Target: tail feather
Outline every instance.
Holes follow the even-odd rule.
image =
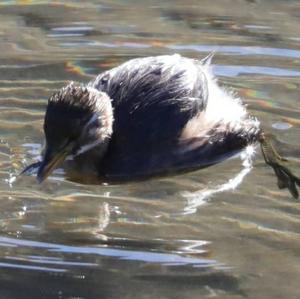
[[[201,60],[201,64],[205,66],[206,66],[210,65],[214,56],[216,52],[214,51],[210,53],[208,55],[202,59]]]

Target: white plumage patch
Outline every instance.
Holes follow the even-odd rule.
[[[233,93],[218,85],[217,80],[212,73],[212,68],[208,63],[203,64],[198,64],[204,74],[207,84],[208,96],[206,108],[196,116],[189,121],[182,132],[181,139],[188,139],[196,136],[209,138],[213,128],[217,132],[234,132],[247,131],[250,133],[251,130],[255,131],[259,129],[260,124],[258,120],[249,116],[240,98],[236,97]],[[192,81],[193,77],[189,75],[189,80]]]
[[[92,149],[97,146],[103,142],[103,140],[99,139],[100,140],[95,140],[95,141],[88,144],[86,144],[80,147],[79,150],[77,150],[76,154],[73,156],[77,156],[86,152]]]
[[[229,125],[230,129],[240,124],[242,120],[247,117],[247,112],[240,99],[236,97],[230,92],[221,87],[217,83],[217,79],[213,75],[211,70],[211,66],[207,65],[202,67],[207,79],[208,89],[208,101],[204,117],[208,123],[217,123],[221,122],[225,125]]]

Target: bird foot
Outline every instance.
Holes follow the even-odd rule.
[[[262,133],[259,140],[264,158],[266,164],[272,167],[277,177],[277,184],[279,189],[283,189],[287,188],[290,192],[292,196],[296,199],[300,196],[296,186],[300,187],[300,178],[293,174],[288,168],[285,164],[289,161],[285,158],[284,158],[276,151],[271,142],[270,137]]]

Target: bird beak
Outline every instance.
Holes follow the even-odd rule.
[[[37,177],[38,182],[40,183],[44,181],[53,171],[56,168],[65,160],[69,152],[68,148],[66,147],[59,151],[52,151],[51,149],[47,148],[42,162],[38,170]]]

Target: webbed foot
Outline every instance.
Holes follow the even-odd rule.
[[[264,158],[266,164],[272,167],[277,177],[277,184],[279,189],[283,189],[287,188],[290,192],[293,197],[297,199],[299,197],[299,193],[296,186],[300,187],[300,179],[289,170],[285,164],[288,160],[280,156],[271,143],[270,136],[264,135],[266,134],[262,132],[259,140]]]

